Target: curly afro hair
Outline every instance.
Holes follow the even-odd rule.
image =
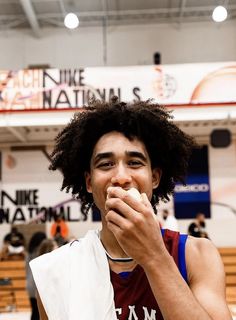
[[[152,168],[161,168],[162,172],[162,176],[159,186],[153,192],[152,205],[157,204],[160,199],[165,201],[169,200],[169,195],[173,193],[174,187],[176,182],[180,182],[184,184],[184,179],[187,173],[188,167],[188,163],[192,148],[196,146],[194,139],[183,132],[171,121],[172,117],[169,111],[150,100],[130,103],[119,102],[116,96],[109,103],[101,101],[95,100],[91,102],[79,112],[75,113],[69,124],[60,132],[56,138],[56,144],[51,156],[52,161],[49,169],[54,170],[59,169],[63,175],[63,181],[61,190],[66,189],[66,193],[70,191],[75,198],[80,199],[82,206],[82,212],[85,216],[93,203],[93,199],[92,194],[88,193],[86,189],[84,174],[90,171],[90,162],[94,147],[100,137],[109,132],[114,131],[122,133],[130,140],[136,138],[143,142],[151,160]]]

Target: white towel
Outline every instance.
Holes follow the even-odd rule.
[[[85,237],[79,240],[61,247],[47,254],[41,256],[31,261],[30,264],[36,285],[49,320],[117,320],[114,303],[114,294],[112,285],[110,279],[110,273],[108,261],[103,247],[99,239],[97,230],[89,231]]]

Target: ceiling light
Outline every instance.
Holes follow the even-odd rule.
[[[68,28],[70,29],[74,29],[78,27],[79,25],[79,20],[76,14],[72,13],[68,13],[65,17],[64,21],[64,25]]]
[[[217,6],[213,11],[212,15],[212,19],[216,22],[222,22],[226,20],[227,16],[227,11],[225,7],[221,6]]]

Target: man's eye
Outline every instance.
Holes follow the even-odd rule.
[[[98,168],[109,168],[113,166],[115,164],[113,162],[109,161],[110,162],[105,162],[98,164]]]
[[[143,165],[144,164],[140,161],[136,160],[131,160],[130,162],[129,160],[129,165],[134,167],[138,167]]]

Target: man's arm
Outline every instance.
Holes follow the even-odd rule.
[[[222,260],[218,251],[211,241],[204,239],[200,239],[189,237],[186,246],[186,259],[188,271],[189,286],[194,295],[201,305],[214,320],[223,319],[232,319],[226,302],[225,289],[225,274]]]
[[[197,319],[206,320],[231,320],[232,318],[226,303],[225,294],[225,278],[223,265],[221,259],[217,250],[209,240],[189,237],[186,246],[186,259],[188,274],[189,286],[184,282],[173,261],[170,261],[170,257],[163,255],[162,260],[162,264],[156,270],[151,266],[144,267],[151,286],[165,320],[170,320],[174,318],[176,320],[193,320]]]
[[[38,293],[38,291],[36,296],[37,300],[37,303],[40,316],[40,320],[48,320],[48,318],[44,308],[42,302]]]
[[[125,192],[115,187],[112,192],[115,198],[108,199],[106,203],[107,207],[113,209],[107,212],[106,218],[108,227],[114,234],[117,240],[124,251],[143,267],[151,287],[164,319],[167,320],[223,320],[232,320],[225,298],[225,285],[223,265],[217,250],[209,240],[189,237],[186,246],[186,259],[189,282],[188,285],[181,275],[173,259],[165,247],[158,224],[154,216],[152,207],[146,195],[142,194],[142,202],[133,199]]]

